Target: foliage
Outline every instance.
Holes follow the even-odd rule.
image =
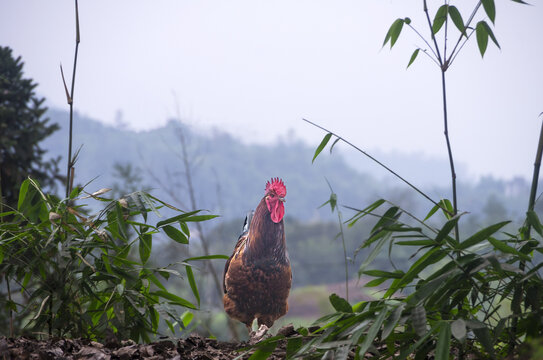
[[[457,242],[451,233],[463,214],[452,217],[445,211],[446,221],[440,229],[427,225],[428,219],[436,213],[437,208],[432,209],[425,220],[418,220],[419,227],[408,225],[400,220],[406,213],[399,208],[380,199],[366,209],[358,211],[347,223],[352,226],[363,217],[374,214],[378,208],[389,204],[384,214],[380,215],[368,238],[361,247],[374,247],[367,260],[360,266],[359,273],[376,278],[365,286],[372,287],[388,282],[388,289],[380,299],[351,305],[332,294],[330,301],[337,311],[316,321],[321,327],[309,348],[313,352],[333,351],[338,355],[353,350],[360,359],[368,351],[380,358],[387,358],[398,353],[401,360],[415,352],[420,359],[433,352],[436,359],[448,359],[451,353],[458,355],[468,351],[482,358],[504,357],[509,352],[512,338],[515,344],[525,338],[537,338],[543,336],[543,326],[539,320],[543,314],[543,280],[538,271],[542,265],[533,253],[543,253],[542,243],[533,237],[525,238],[526,228],[521,228],[517,234],[499,233],[507,222],[493,224]],[[371,261],[384,247],[415,247],[413,255],[417,259],[408,270],[387,271],[370,269]],[[539,236],[543,234],[541,225],[535,213],[529,212],[525,226],[532,226]],[[523,306],[516,329],[512,327],[516,316],[509,310],[516,303]],[[525,291],[519,294],[513,288],[523,282]],[[525,262],[525,271],[519,266]]]
[[[28,179],[22,183],[19,194],[17,209],[0,214],[6,220],[0,223],[0,271],[6,283],[6,294],[0,298],[2,309],[7,309],[9,316],[20,331],[61,336],[103,338],[111,331],[119,338],[150,341],[150,334],[157,334],[161,317],[172,332],[185,326],[178,309],[198,309],[200,299],[190,262],[200,258],[189,258],[180,262],[185,268],[190,290],[195,301],[190,301],[169,292],[164,283],[171,276],[184,276],[171,268],[173,264],[162,267],[152,267],[149,262],[154,242],[160,233],[181,244],[188,244],[190,235],[188,222],[211,220],[216,215],[202,215],[200,211],[184,212],[144,192],[134,192],[118,200],[113,200],[102,197],[109,189],[103,189],[86,196],[82,188],[73,189],[69,199],[61,199],[43,192],[36,180]],[[75,205],[76,201],[91,198],[105,205],[97,215],[86,216],[84,205]],[[176,211],[177,215],[151,225],[149,217],[165,206]],[[224,257],[210,255],[207,259]]]
[[[39,144],[59,128],[57,124],[48,125],[49,119],[43,117],[48,108],[43,106],[45,99],[37,97],[35,93],[36,83],[29,79],[23,77],[23,63],[20,56],[14,59],[11,48],[0,46],[0,202],[14,207],[17,202],[17,192],[20,184],[27,176],[31,176],[46,186],[54,186],[56,180],[61,180],[58,174],[58,162],[60,158],[44,161],[43,156],[45,152]]]
[[[475,32],[480,53],[484,55],[490,38],[499,47],[498,42],[487,22],[481,19],[474,28],[470,26],[481,6],[493,24],[496,14],[494,0],[478,1],[466,23],[457,9],[446,0],[431,20],[426,0],[422,0],[431,38],[430,43],[412,26],[410,18],[396,19],[388,30],[383,45],[396,43],[404,25],[411,27],[430,49],[416,48],[409,61],[408,67],[413,63],[421,50],[439,66],[442,78],[445,135],[451,170],[453,201],[443,200],[436,202],[383,164],[337,135],[317,125],[327,133],[315,151],[313,162],[333,137],[349,144],[384,167],[433,203],[433,207],[424,219],[420,219],[400,207],[381,199],[361,210],[350,207],[356,213],[346,222],[350,227],[366,216],[373,216],[378,219],[360,248],[373,248],[360,266],[358,274],[375,277],[365,287],[388,285],[381,298],[352,305],[335,294],[330,295],[330,301],[336,311],[316,321],[320,327],[312,333],[316,336],[296,351],[295,356],[318,356],[345,359],[350,355],[362,360],[368,352],[376,358],[406,359],[416,354],[415,359],[433,358],[437,359],[464,358],[470,352],[470,358],[494,358],[511,356],[519,344],[532,344],[531,340],[543,337],[543,325],[541,321],[543,313],[543,280],[539,270],[543,266],[537,253],[543,253],[543,226],[534,210],[537,185],[543,149],[543,126],[537,151],[530,201],[523,226],[515,233],[503,232],[509,221],[502,221],[483,228],[468,236],[461,234],[459,230],[460,223],[465,214],[458,212],[454,164],[448,132],[445,73],[471,35]],[[369,268],[377,255],[387,248],[390,255],[398,247],[415,247],[411,257],[415,260],[407,270],[395,267],[393,272]],[[449,19],[459,31],[458,42],[447,55],[447,32]],[[428,221],[440,212],[444,216],[440,226],[432,226]],[[444,28],[443,47],[439,46],[435,36]],[[537,238],[532,235],[532,228],[537,234]],[[384,212],[377,212],[386,205]]]

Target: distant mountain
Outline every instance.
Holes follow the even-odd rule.
[[[323,217],[329,218],[330,208],[318,209],[330,196],[326,178],[338,194],[344,194],[351,204],[365,204],[377,196],[379,184],[373,177],[358,172],[349,167],[340,155],[321,156],[312,164],[313,148],[299,141],[290,143],[280,142],[272,146],[252,145],[243,144],[228,134],[215,130],[205,134],[194,131],[182,123],[171,120],[165,127],[149,131],[137,132],[111,127],[76,113],[74,120],[74,151],[82,145],[75,169],[76,183],[85,184],[98,176],[88,187],[89,192],[104,187],[112,187],[120,180],[114,176],[114,164],[134,164],[146,188],[153,188],[154,195],[167,201],[173,201],[167,192],[174,192],[183,203],[175,205],[189,207],[179,134],[182,133],[186,141],[198,206],[228,218],[244,216],[247,211],[255,207],[263,194],[266,181],[273,177],[282,177],[287,187],[287,215],[303,220],[315,220]],[[62,129],[43,142],[49,156],[61,156],[66,159],[68,136],[68,117],[67,112],[51,109],[48,114],[52,122],[58,123]]]
[[[340,203],[362,208],[382,197],[390,200],[423,217],[431,206],[429,202],[362,155],[351,153],[341,146],[330,156],[326,150],[315,162],[311,163],[315,148],[297,140],[290,141],[282,140],[271,146],[244,144],[229,134],[214,129],[206,133],[193,129],[178,121],[170,121],[164,127],[149,131],[139,132],[112,127],[76,113],[74,121],[74,150],[83,145],[76,164],[76,183],[83,184],[93,180],[87,190],[92,191],[105,187],[128,188],[114,171],[114,164],[132,165],[134,174],[141,177],[140,187],[151,190],[155,196],[186,209],[191,209],[187,190],[180,138],[181,133],[185,138],[198,208],[207,209],[228,219],[239,219],[256,206],[263,194],[266,181],[273,177],[281,177],[287,185],[287,216],[306,221],[332,218],[329,207],[318,209],[330,196],[327,179],[339,197]],[[458,187],[460,207],[482,221],[501,216],[518,218],[524,214],[530,187],[526,180],[518,178],[507,181],[486,177],[476,183],[460,182]],[[416,155],[374,153],[377,157],[421,188],[436,200],[450,196],[447,162]],[[48,150],[48,156],[62,156],[65,164],[68,138],[68,114],[64,111],[53,109],[48,112],[51,121],[59,124],[61,129],[43,142],[43,147]]]

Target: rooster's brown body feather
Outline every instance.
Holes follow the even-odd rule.
[[[286,314],[288,307],[287,301],[292,279],[291,267],[286,248],[283,219],[278,224],[271,220],[269,211],[264,197],[256,209],[247,231],[238,239],[234,252],[225,265],[223,283],[224,291],[223,302],[226,313],[231,317],[243,323],[249,328],[256,317],[259,326],[263,324],[270,328],[276,319]]]

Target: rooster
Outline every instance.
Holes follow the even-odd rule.
[[[259,328],[259,333],[266,332],[278,318],[286,314],[288,307],[287,299],[290,290],[292,278],[291,268],[286,246],[283,217],[286,188],[282,180],[276,178],[267,182],[264,196],[253,213],[249,214],[245,220],[244,229],[237,242],[233,253],[226,263],[223,278],[223,301],[225,312],[232,318],[245,324],[252,337],[251,329],[252,323],[256,318]]]

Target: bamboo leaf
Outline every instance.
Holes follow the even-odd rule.
[[[258,347],[256,351],[249,357],[249,360],[266,360],[272,354],[276,347],[278,343],[277,341],[273,341],[275,342],[270,342]]]
[[[487,15],[493,23],[495,22],[495,18],[496,14],[495,4],[494,0],[481,0],[483,7]]]
[[[447,221],[440,231],[438,233],[434,241],[439,244],[446,238],[447,238],[449,234],[454,228],[458,222],[460,216],[456,216],[451,219],[451,220]]]
[[[501,48],[492,30],[489,25],[485,22],[483,20],[482,25],[485,29],[487,33],[490,37],[497,47],[501,49]]]
[[[27,179],[25,179],[22,183],[20,187],[18,201],[18,205],[17,209],[20,211],[22,210],[22,206],[26,197],[26,195],[28,191],[29,184],[29,180]]]
[[[425,221],[432,217],[441,207],[437,204],[430,210],[426,216],[423,221]]]
[[[179,243],[184,244],[188,244],[189,240],[184,233],[174,227],[170,225],[166,225],[162,227],[162,230],[173,240]]]
[[[433,22],[432,27],[433,34],[437,34],[443,25],[446,20],[448,11],[448,5],[442,5],[437,11],[434,18]]]
[[[413,53],[411,57],[407,66],[407,68],[409,68],[413,62],[414,62],[418,55],[420,49],[418,47]]]
[[[195,305],[184,299],[167,291],[159,290],[151,293],[149,294],[158,296],[170,301],[170,302],[174,304],[192,309],[197,309]]]
[[[187,262],[189,261],[204,260],[220,259],[224,259],[228,260],[229,258],[229,256],[225,255],[208,255],[206,256],[201,256],[188,258],[183,261]]]
[[[334,308],[335,310],[339,312],[352,313],[353,311],[351,306],[348,301],[334,293],[330,295],[329,299],[331,304]]]
[[[461,250],[466,249],[487,239],[493,234],[509,223],[511,221],[505,221],[492,225],[479,231],[467,239],[461,242],[456,248]]]
[[[219,217],[219,215],[194,215],[196,216],[185,217],[187,218],[183,219],[184,222],[199,222],[213,219]]]
[[[329,134],[326,134],[321,142],[315,151],[312,161],[313,164],[314,162],[317,157],[322,151],[325,147],[329,141],[332,135],[332,133],[327,133]]]
[[[403,25],[405,21],[402,19],[397,19],[391,28],[392,31],[390,37],[391,44],[391,48],[393,47],[399,37],[400,34],[403,27]]]
[[[167,224],[173,223],[175,222],[182,221],[186,218],[198,213],[199,212],[203,210],[196,210],[189,212],[185,213],[166,219],[157,223],[155,227],[161,227]]]
[[[391,315],[387,320],[384,325],[383,330],[381,337],[382,339],[386,339],[392,332],[398,323],[402,313],[405,307],[405,303],[400,303],[394,310]]]
[[[194,276],[191,266],[185,266],[186,270],[187,278],[188,280],[193,293],[197,301],[198,307],[200,306],[200,297],[199,293]]]
[[[478,47],[482,56],[483,58],[486,51],[488,43],[488,37],[489,35],[484,25],[484,21],[481,21],[477,23],[476,28],[476,35]]]
[[[364,358],[364,355],[373,343],[374,339],[376,338],[379,331],[384,321],[387,314],[388,314],[388,310],[386,306],[379,310],[379,314],[369,329],[364,339],[364,340],[360,346],[358,354],[362,358]]]
[[[536,213],[532,210],[527,212],[527,217],[526,221],[538,234],[543,236],[543,228]]]
[[[404,273],[403,271],[399,270],[398,270],[394,272],[390,272],[379,270],[367,270],[362,272],[363,274],[376,277],[395,278],[399,278],[403,277]]]
[[[149,258],[151,253],[152,245],[152,235],[150,234],[141,234],[139,237],[139,253],[142,264],[145,264]]]
[[[451,327],[448,322],[442,322],[441,328],[439,332],[438,339],[435,352],[435,360],[449,360],[450,351]]]
[[[450,5],[448,9],[448,10],[450,17],[454,24],[461,33],[465,36],[467,36],[465,29],[464,21],[463,20],[461,14],[458,9],[454,6]]]
[[[498,240],[492,237],[489,237],[488,240],[496,249],[504,253],[514,254],[515,255],[523,259],[523,260],[530,261],[531,257],[518,251],[514,248],[506,244],[506,242],[502,240]]]

